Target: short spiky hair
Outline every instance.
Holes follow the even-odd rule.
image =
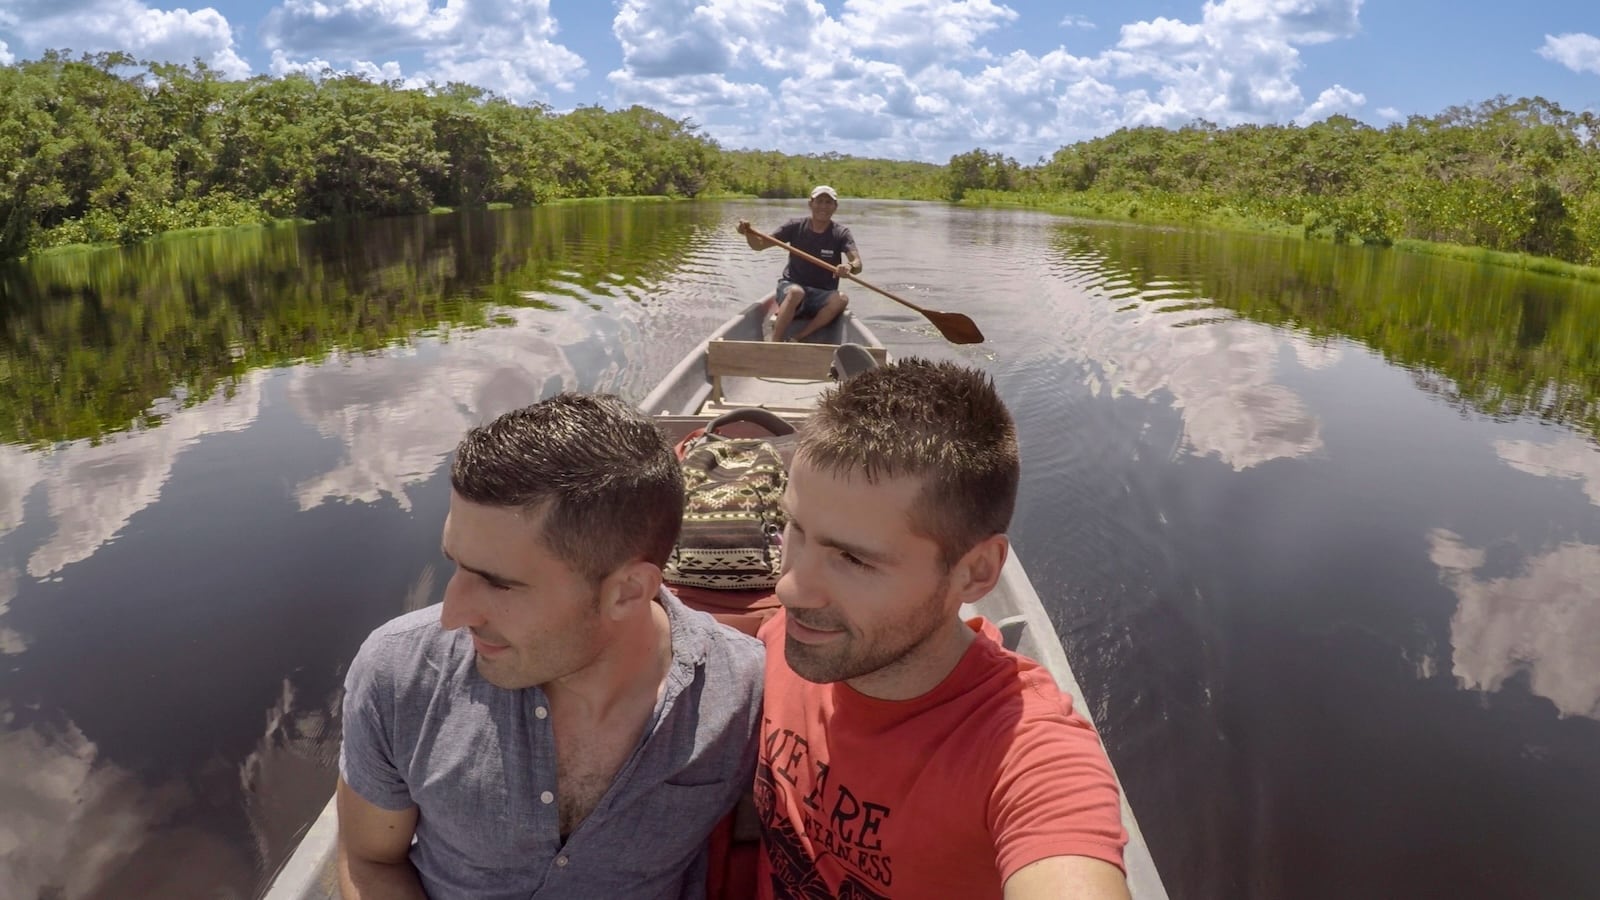
[[[912,357],[861,373],[821,396],[818,407],[802,428],[797,451],[810,465],[836,474],[861,473],[870,481],[907,476],[923,478],[923,489],[911,512],[913,529],[937,542],[947,570],[982,539],[1007,531],[1014,508],[1021,473],[1014,421],[987,374],[961,365]]]
[[[675,545],[680,530],[684,492],[680,467],[668,442],[652,421],[613,395],[590,395],[567,392],[500,416],[489,424],[471,429],[457,448],[451,470],[451,485],[463,499],[488,506],[522,508],[543,514],[543,534],[550,551],[596,582],[636,558],[663,566]]]

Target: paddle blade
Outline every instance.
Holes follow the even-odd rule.
[[[964,314],[924,310],[923,314],[936,328],[944,338],[954,344],[970,344],[983,343],[985,338],[974,322]]]

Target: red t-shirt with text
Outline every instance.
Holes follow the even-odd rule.
[[[785,615],[780,611],[759,633],[767,648],[765,704],[754,795],[763,830],[758,889],[762,900],[798,898],[1001,898],[1004,881],[1027,864],[1061,854],[1093,857],[1121,867],[1127,835],[1121,824],[1117,786],[1097,734],[1043,667],[1000,646],[994,626],[978,618],[967,623],[979,633],[951,674],[929,693],[908,701],[875,700],[843,684],[814,685],[791,672],[783,655]]]

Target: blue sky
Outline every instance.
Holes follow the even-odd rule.
[[[1341,112],[1376,125],[1496,96],[1538,94],[1574,109],[1600,109],[1600,6],[1592,0],[1527,0],[1521,3],[1429,0],[1213,0],[1206,2],[1011,0],[218,0],[210,6],[156,0],[0,0],[0,63],[32,58],[47,48],[130,51],[144,58],[184,61],[199,57],[234,77],[332,69],[411,83],[466,81],[520,102],[542,102],[560,110],[593,103],[612,108],[638,103],[697,122],[724,146],[946,161],[951,154],[982,146],[1029,162],[1065,144],[1131,125],[1179,125],[1199,117],[1223,124],[1311,121]]]

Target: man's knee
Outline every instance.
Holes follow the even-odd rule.
[[[782,297],[779,302],[781,306],[786,306],[793,307],[802,302],[805,295],[804,289],[797,285],[791,285],[786,288]]]
[[[837,301],[838,307],[841,311],[847,307],[849,303],[849,298],[844,292],[840,291],[835,294]]]

